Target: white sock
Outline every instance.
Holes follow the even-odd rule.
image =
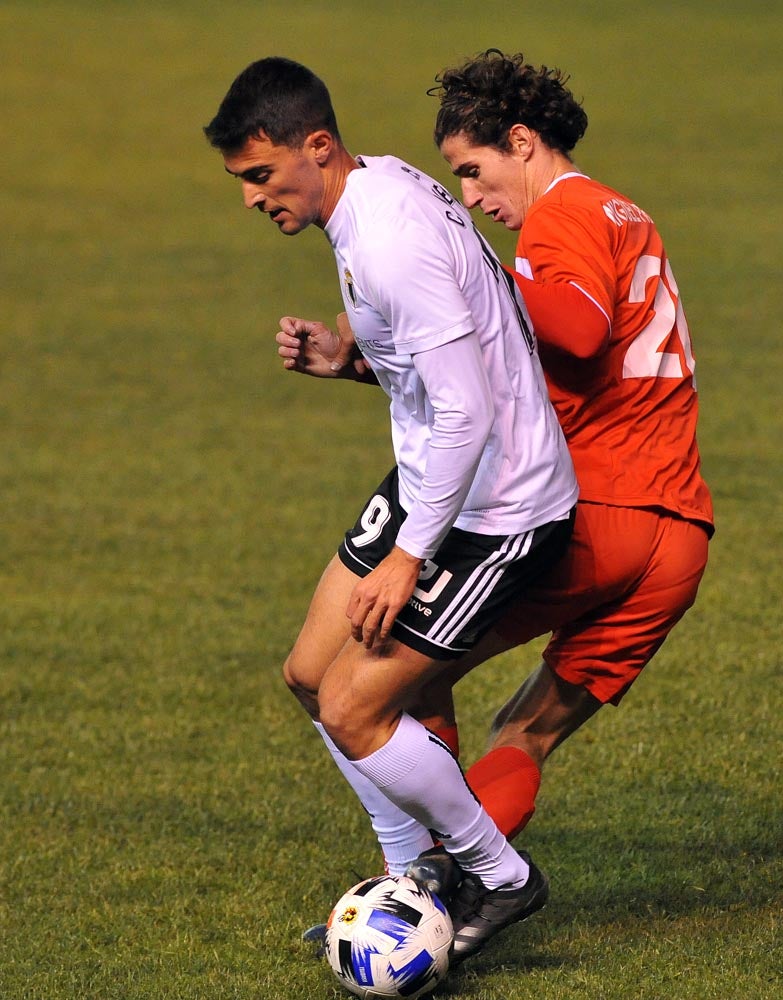
[[[316,727],[339,769],[355,792],[371,819],[373,828],[383,853],[388,872],[393,875],[402,875],[408,866],[419,854],[433,846],[433,838],[427,829],[396,805],[346,758],[329,736],[320,722],[314,722]]]
[[[403,714],[396,730],[385,745],[367,757],[354,762],[355,767],[404,811],[419,820],[423,827],[434,831],[463,869],[476,875],[487,888],[525,885],[530,868],[511,846],[470,790],[456,761],[444,743],[411,716]]]

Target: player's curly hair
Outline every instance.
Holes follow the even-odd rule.
[[[456,67],[445,70],[436,77],[437,86],[427,92],[441,100],[433,135],[438,146],[449,136],[463,133],[473,145],[491,146],[504,151],[510,150],[509,131],[514,124],[521,123],[536,131],[547,146],[568,155],[587,130],[588,118],[580,104],[565,85],[569,78],[558,69],[538,68],[526,63],[522,54],[506,55],[494,47]]]

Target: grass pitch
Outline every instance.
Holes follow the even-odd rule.
[[[333,262],[320,232],[287,241],[240,206],[239,192],[199,134],[237,70],[262,54],[285,54],[314,66],[331,87],[344,135],[353,152],[394,152],[451,182],[429,139],[436,103],[424,95],[437,69],[492,44],[568,69],[592,121],[578,158],[581,168],[632,196],[658,220],[684,297],[698,357],[703,464],[716,501],[718,530],[699,600],[618,711],[605,710],[547,765],[538,813],[523,839],[553,878],[552,903],[536,920],[510,931],[440,990],[454,1000],[712,1000],[772,1000],[781,991],[782,818],[780,802],[782,533],[780,284],[779,19],[763,4],[552,3],[537,11],[489,0],[478,8],[426,1],[385,3],[79,3],[5,3],[0,7],[5,139],[0,191],[3,226],[2,285],[0,598],[0,995],[5,1000],[278,1000],[339,995],[327,970],[309,959],[297,940],[357,876],[376,872],[379,860],[366,823],[278,676],[321,568],[355,510],[390,464],[385,404],[371,389],[309,382],[279,371],[272,342],[283,312],[329,317],[340,308]],[[479,755],[492,709],[538,660],[530,647],[488,665],[462,684],[459,701],[466,762]],[[490,228],[487,234],[508,259],[514,238]]]

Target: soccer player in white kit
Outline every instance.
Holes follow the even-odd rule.
[[[285,235],[294,235],[313,223],[324,230],[335,254],[346,309],[357,343],[389,399],[395,466],[374,493],[323,574],[284,671],[287,683],[311,716],[338,765],[372,816],[374,801],[396,805],[408,855],[385,858],[392,874],[406,870],[412,839],[418,838],[421,852],[432,846],[432,830],[467,874],[451,905],[457,958],[470,956],[501,928],[538,910],[547,899],[547,880],[527,855],[514,850],[473,796],[447,746],[405,712],[417,690],[473,646],[523,587],[561,556],[569,539],[577,486],[564,438],[550,404],[524,305],[465,210],[435,181],[394,157],[353,157],[342,144],[326,86],[306,68],[287,59],[269,58],[253,63],[235,80],[205,134],[222,153],[227,171],[241,180],[245,204],[268,215]],[[281,321],[282,330],[300,339],[319,335],[321,324],[289,316]]]

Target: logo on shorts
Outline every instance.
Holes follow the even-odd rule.
[[[441,570],[437,564],[427,559],[418,577],[418,584],[414,590],[410,603],[415,599],[423,604],[430,604],[436,601],[452,578],[453,574],[447,570]],[[416,610],[424,610],[418,606]]]
[[[407,605],[426,617],[430,617],[432,614],[432,609],[428,607],[415,597],[411,596],[407,601]]]

